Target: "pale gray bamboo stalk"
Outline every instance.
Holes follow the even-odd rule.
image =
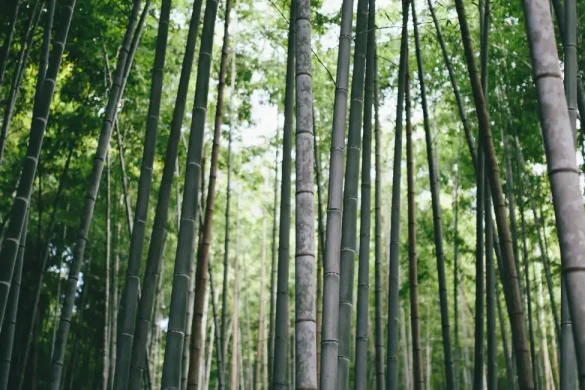
[[[295,360],[295,388],[299,390],[317,390],[316,335],[315,281],[316,283],[315,266],[314,212],[313,111],[312,69],[311,64],[312,55],[311,32],[311,0],[295,0],[297,4],[295,15],[295,52],[296,64],[295,86],[296,108],[295,211]]]
[[[345,143],[345,131],[347,111],[348,90],[352,34],[353,0],[343,0],[341,8],[341,18],[334,101],[333,120],[331,135],[330,163],[327,202],[327,213],[325,247],[325,257],[323,263],[323,299],[321,343],[320,384],[321,390],[335,390],[337,386],[338,354],[339,345],[338,338],[339,324],[340,266],[342,212],[343,178]]]
[[[106,154],[106,202],[105,251],[105,279],[104,290],[105,294],[104,299],[104,334],[103,347],[102,368],[101,389],[108,390],[110,362],[110,339],[111,335],[110,310],[110,289],[111,237],[111,164],[109,150]]]

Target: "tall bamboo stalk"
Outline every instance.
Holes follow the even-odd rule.
[[[267,379],[268,383],[272,383],[271,378],[273,367],[275,324],[276,295],[278,247],[277,244],[277,237],[278,231],[277,227],[278,215],[278,170],[279,154],[280,148],[277,143],[275,154],[274,177],[274,190],[273,208],[271,253],[270,288],[270,302],[268,326],[269,326],[267,359],[269,363],[268,375]],[[276,139],[279,140],[279,129],[277,126]],[[319,333],[317,334],[317,344],[319,349]],[[320,190],[318,186],[319,181],[317,180],[318,193],[320,194]],[[317,171],[317,159],[316,161],[316,173]],[[232,74],[235,75],[232,67]],[[319,325],[316,329],[319,331]],[[318,246],[321,247],[321,242]],[[319,296],[319,291],[316,295]]]
[[[291,2],[287,52],[286,85],[285,89],[284,110],[283,142],[281,180],[279,239],[278,268],[275,325],[274,358],[273,369],[271,377],[271,390],[285,390],[287,386],[287,378],[289,331],[289,270],[291,195],[291,155],[294,111],[295,71],[295,30],[296,0]]]
[[[402,0],[402,27],[400,61],[398,76],[398,91],[396,113],[395,146],[394,147],[392,193],[391,206],[390,249],[389,264],[388,309],[387,321],[388,323],[386,375],[386,390],[395,390],[398,385],[398,329],[399,285],[398,281],[399,277],[400,212],[401,184],[402,146],[403,115],[405,83],[406,63],[408,52],[408,28],[409,0]]]
[[[363,119],[362,153],[361,190],[359,252],[358,281],[357,323],[355,341],[355,373],[354,386],[356,390],[367,388],[368,338],[369,311],[368,307],[369,281],[369,263],[371,219],[371,171],[373,106],[375,59],[375,8],[375,0],[369,0],[368,5],[368,19],[365,84]]]
[[[347,148],[347,157],[343,193],[343,204],[340,267],[339,322],[338,336],[339,342],[338,353],[337,386],[340,390],[346,390],[349,386],[353,302],[354,280],[357,245],[357,222],[359,170],[361,141],[362,119],[367,44],[368,14],[368,0],[358,0],[357,9],[356,31],[353,72],[352,77]]]
[[[17,256],[13,278],[13,282],[10,289],[6,320],[0,332],[0,340],[2,347],[0,350],[0,390],[7,390],[9,381],[15,335],[19,301],[20,296],[21,282],[23,266],[23,261],[26,245],[28,217],[23,227],[22,236],[19,243],[19,251]],[[23,370],[26,371],[26,364]]]
[[[258,317],[257,338],[255,364],[255,376],[254,390],[259,390],[262,388],[263,380],[262,375],[264,350],[265,342],[263,338],[265,333],[264,328],[264,304],[265,298],[264,293],[265,289],[266,269],[266,260],[267,226],[266,215],[263,219],[262,239],[261,248],[260,280],[259,306]]]
[[[62,27],[56,34],[54,47],[55,48],[50,58],[49,65],[43,84],[43,95],[35,102],[33,110],[33,117],[26,155],[16,194],[12,202],[10,221],[0,248],[0,329],[3,324],[4,314],[6,309],[12,276],[16,261],[20,238],[29,205],[29,201],[48,119],[50,106],[56,85],[56,80],[59,70],[65,45],[67,38],[75,4],[75,0],[69,0],[62,5],[65,10],[61,17]]]
[[[16,105],[18,94],[21,88],[23,78],[24,78],[31,47],[33,43],[33,39],[40,20],[44,2],[43,0],[38,0],[35,4],[26,29],[22,37],[20,44],[20,49],[16,63],[9,94],[6,100],[2,124],[0,131],[0,166],[2,165],[6,139],[7,139],[8,131]],[[46,70],[44,62],[46,62],[48,57],[48,49],[43,46],[41,58],[37,80],[37,85],[35,91],[35,102],[40,95],[40,91]]]
[[[340,282],[340,260],[342,216],[343,177],[345,143],[345,128],[346,124],[351,45],[352,37],[353,0],[343,0],[341,8],[341,18],[334,101],[333,122],[331,134],[330,163],[327,202],[327,219],[326,223],[325,256],[323,264],[323,292],[322,313],[323,319],[321,339],[320,387],[323,390],[333,390],[337,389],[339,314]]]
[[[499,172],[499,168],[491,133],[488,113],[476,64],[467,20],[465,12],[463,0],[456,0],[455,3],[459,21],[467,66],[473,93],[476,114],[478,119],[480,138],[482,138],[482,147],[485,153],[486,163],[486,170],[489,181],[489,186],[495,211],[497,229],[501,246],[503,268],[500,274],[504,283],[504,293],[512,329],[520,387],[524,389],[533,389],[534,385],[531,374],[532,368],[532,363],[528,352],[525,322],[519,283],[510,230],[508,225],[506,207]]]
[[[0,89],[3,82],[6,69],[8,61],[9,54],[17,20],[18,20],[18,14],[20,6],[20,0],[12,0],[11,7],[9,15],[10,20],[7,32],[5,36],[3,44],[0,50]]]
[[[405,80],[406,132],[407,191],[408,213],[408,247],[409,269],[410,317],[412,341],[413,385],[414,390],[424,390],[424,380],[422,354],[420,335],[419,310],[418,303],[418,276],[417,255],[416,232],[416,207],[414,182],[415,170],[413,151],[411,112],[410,74],[408,60],[407,60]],[[413,18],[415,16],[413,8]]]
[[[295,348],[295,384],[297,389],[317,390],[316,337],[315,280],[314,210],[313,111],[312,69],[311,64],[312,55],[311,32],[311,0],[296,0],[295,25],[295,55],[296,61],[295,88],[296,116],[295,203]]]
[[[180,229],[176,255],[170,308],[169,327],[163,367],[162,389],[174,389],[180,385],[181,375],[181,360],[186,325],[187,299],[190,280],[189,270],[193,257],[195,228],[197,221],[199,187],[201,183],[201,164],[203,147],[204,129],[206,114],[214,31],[217,12],[217,1],[208,0],[206,6],[199,58],[193,113],[187,158]],[[229,18],[232,1],[228,1],[226,7],[224,41],[221,64],[213,148],[210,166],[210,179],[208,183],[209,192],[207,197],[205,219],[200,247],[204,248],[204,253],[199,253],[196,272],[196,287],[191,337],[192,343],[187,389],[198,387],[201,356],[202,320],[207,284],[207,276],[210,232],[212,220],[215,190],[215,176],[217,168],[218,148],[222,118],[223,94],[227,64],[227,50]]]
[[[108,390],[108,381],[110,361],[110,339],[111,335],[110,318],[110,285],[111,241],[111,162],[109,150],[106,154],[106,200],[105,253],[105,272],[104,295],[104,332],[103,347],[102,368],[101,389]]]
[[[530,351],[532,362],[533,362],[532,375],[534,383],[537,383],[537,372],[536,347],[534,335],[533,315],[532,304],[533,303],[532,296],[529,273],[528,256],[528,248],[525,217],[524,208],[524,202],[523,198],[524,196],[522,183],[520,183],[520,191],[518,204],[519,208],[521,224],[522,248],[522,260],[524,268],[526,293],[527,307],[528,323],[529,329]]]
[[[149,199],[152,186],[153,164],[155,155],[163,80],[171,5],[171,0],[162,0],[161,5],[153,69],[152,69],[150,97],[141,167],[134,218],[126,271],[126,281],[121,293],[119,332],[116,336],[117,340],[116,361],[113,388],[117,390],[127,390],[132,347],[133,343],[140,285],[140,270],[143,250]],[[185,106],[179,103],[186,98],[178,99],[174,111],[173,116],[175,125],[178,114],[183,115]],[[188,68],[187,76],[183,76],[184,72],[182,68],[180,85],[185,84],[184,78],[190,76],[192,57],[191,53],[191,61],[185,61],[183,66]],[[187,49],[191,46],[194,50],[196,31],[187,37]],[[198,24],[198,14],[195,24]],[[151,283],[156,283],[156,279]]]
[[[446,385],[447,389],[454,389],[453,368],[453,362],[451,348],[450,333],[449,312],[444,260],[443,245],[442,225],[440,201],[440,184],[438,178],[437,161],[434,155],[432,136],[431,132],[427,105],[426,90],[424,80],[424,72],[416,14],[414,1],[412,1],[413,23],[416,48],[419,82],[420,86],[421,101],[423,112],[426,146],[432,201],[433,220],[435,249],[438,273],[441,322],[444,357]]]
[[[384,390],[384,334],[382,310],[383,300],[383,284],[382,279],[383,267],[382,263],[383,259],[383,248],[381,204],[381,193],[382,189],[381,180],[382,173],[381,160],[381,130],[379,114],[379,78],[377,62],[377,52],[374,33],[374,97],[375,167],[375,206],[375,283],[375,364],[376,390]],[[375,17],[375,8],[370,3],[371,12]],[[375,31],[375,22],[370,28]]]
[[[63,363],[67,342],[77,286],[90,227],[104,166],[105,157],[109,149],[110,138],[113,123],[116,119],[119,104],[126,81],[127,74],[125,68],[133,55],[130,49],[131,40],[137,25],[137,19],[140,8],[141,0],[135,0],[124,37],[116,68],[115,74],[110,92],[96,151],[85,197],[79,232],[76,240],[72,263],[70,269],[61,316],[56,346],[52,360],[52,367],[51,388],[57,390],[60,385]]]

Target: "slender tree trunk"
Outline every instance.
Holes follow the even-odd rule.
[[[399,280],[400,232],[400,215],[401,181],[403,111],[404,101],[406,62],[408,54],[408,27],[409,1],[405,0],[402,4],[402,30],[400,60],[398,78],[398,90],[396,114],[395,147],[394,147],[391,213],[390,242],[389,270],[388,305],[388,315],[387,322],[388,326],[387,347],[387,367],[386,390],[395,390],[398,385],[398,334]]]
[[[400,335],[402,354],[402,358],[403,362],[402,366],[403,370],[404,388],[407,390],[412,390],[411,379],[411,374],[409,370],[409,360],[410,362],[409,352],[408,339],[406,327],[406,317],[404,307],[399,307],[400,315],[399,319],[400,323]]]
[[[137,17],[140,10],[141,0],[135,0],[124,37],[112,86],[110,90],[108,102],[104,117],[91,173],[84,202],[78,237],[77,237],[68,279],[57,338],[56,348],[52,360],[51,389],[58,390],[61,379],[62,369],[69,331],[78,279],[81,270],[83,257],[87,240],[104,165],[105,156],[108,152],[112,127],[113,123],[116,119],[118,107],[123,91],[127,75],[125,68],[133,56],[130,50],[131,39],[137,24]]]
[[[277,271],[277,262],[278,254],[277,237],[278,231],[277,227],[278,215],[278,174],[279,152],[280,148],[277,144],[275,153],[274,182],[274,192],[273,209],[272,232],[271,255],[270,305],[269,314],[268,356],[267,354],[269,365],[267,381],[272,384],[271,378],[273,369],[274,358],[275,316]],[[319,340],[320,334],[320,319],[317,315],[317,342],[318,350],[320,344]],[[316,175],[320,174],[320,169],[317,162],[317,155],[315,155],[316,160]],[[316,176],[317,186],[317,190],[320,195],[319,179]],[[319,309],[319,289],[318,287],[317,296],[317,306]],[[320,204],[319,202],[318,217],[321,218],[321,213]],[[277,126],[276,139],[279,140],[279,130]],[[319,364],[319,349],[318,351],[317,360]],[[232,73],[235,78],[235,73],[232,66]],[[315,151],[317,154],[316,144],[315,142]],[[321,242],[319,242],[319,247],[321,250]],[[319,281],[320,271],[317,275]],[[319,196],[317,201],[321,201]]]
[[[206,4],[198,70],[197,89],[195,95],[191,133],[189,141],[188,164],[185,175],[186,179],[184,190],[181,229],[186,233],[184,242],[178,242],[176,265],[177,284],[173,286],[177,294],[175,299],[177,320],[175,329],[184,329],[185,323],[183,319],[185,308],[181,298],[184,293],[180,273],[193,259],[193,228],[197,211],[196,199],[193,199],[191,187],[199,185],[201,157],[203,142],[205,118],[207,111],[207,102],[213,41],[218,4],[217,0],[208,0]],[[209,254],[215,197],[216,175],[218,164],[219,144],[223,114],[223,96],[225,84],[229,38],[229,17],[231,10],[231,0],[227,0],[225,12],[224,36],[220,66],[218,93],[210,167],[204,224],[197,257],[195,300],[193,310],[194,315],[191,333],[191,354],[187,389],[199,387],[202,337],[202,312],[207,281]],[[165,368],[163,372],[163,387],[167,388],[175,386],[174,360],[179,358],[176,354],[175,348],[181,349],[183,340],[179,332],[170,337],[165,352]],[[190,184],[189,176],[198,180]],[[166,382],[164,371],[170,375]]]
[[[467,331],[468,324],[466,318],[465,298],[462,288],[459,292],[461,296],[462,300],[461,316],[462,332],[464,343],[463,341],[464,371],[465,388],[467,389],[471,388],[472,384],[472,378],[470,370],[471,365],[469,359],[470,361],[470,355],[468,343],[469,339]]]
[[[156,144],[161,100],[171,4],[171,0],[164,0],[161,4],[154,62],[151,79],[151,88],[140,176],[138,186],[138,191],[126,271],[126,282],[123,287],[120,304],[120,325],[117,337],[117,344],[115,373],[113,386],[114,390],[126,390],[128,385],[132,346],[134,339],[134,335],[140,285],[140,273],[150,193],[152,187],[153,165],[156,149]],[[187,88],[185,78],[189,79],[197,30],[190,25],[190,33],[187,39],[187,48],[182,67],[180,84],[184,89],[182,97],[177,99],[173,115],[173,128],[176,128],[177,121],[181,123],[184,112],[185,105],[180,103],[186,98]],[[196,13],[197,19],[190,24],[198,25],[200,9]],[[194,10],[201,4],[202,0],[198,0],[194,5]],[[156,285],[156,276],[149,281]],[[190,58],[188,49],[192,47]],[[175,132],[180,131],[180,124]]]
[[[542,233],[540,219],[536,210],[536,205],[533,196],[530,196],[530,204],[534,220],[538,243],[544,270],[548,281],[550,280],[549,291],[549,296],[555,324],[559,324],[558,313],[553,288],[552,277],[550,273],[550,266],[547,251],[544,243],[544,239]],[[534,193],[528,176],[526,171],[524,158],[521,146],[517,137],[515,139],[520,174],[523,179],[522,183],[529,194]],[[556,336],[560,336],[558,332]],[[558,337],[559,341],[562,337]]]
[[[381,159],[381,129],[379,115],[379,78],[377,62],[377,55],[376,42],[374,33],[373,43],[375,52],[374,55],[374,104],[375,136],[375,225],[375,362],[376,390],[383,390],[384,388],[384,332],[382,311],[383,301],[383,284],[382,280],[383,270],[383,258],[384,246],[382,234],[383,229],[381,208],[382,206],[381,194],[382,190],[381,178],[382,174]],[[375,16],[375,9],[372,5],[369,13]],[[369,29],[375,30],[375,22]]]
[[[215,337],[215,319],[213,316],[209,327],[209,336],[207,353],[207,357],[205,363],[205,368],[204,375],[203,379],[201,383],[200,390],[207,390],[209,387],[210,371],[213,358],[214,347]],[[212,300],[215,293],[210,289],[210,295],[209,299]],[[212,301],[211,304],[214,307],[216,303]]]
[[[254,388],[256,390],[261,390],[263,382],[262,378],[263,360],[263,352],[265,341],[263,338],[264,334],[264,304],[265,298],[264,294],[266,274],[265,276],[266,263],[267,223],[265,215],[263,219],[262,242],[261,246],[262,248],[260,278],[259,309],[258,318],[256,353],[255,381]],[[237,302],[233,305],[237,307]]]
[[[215,295],[216,291],[213,281],[213,275],[211,266],[208,262],[208,272],[212,305],[213,319],[213,327],[215,342],[216,359],[218,370],[218,386],[219,390],[224,390],[224,356],[223,354],[221,340],[220,341],[219,316],[217,311],[218,301]],[[206,381],[207,387],[209,384],[209,376]],[[191,338],[191,345],[194,341]],[[209,366],[208,370],[211,368]]]
[[[447,51],[445,43],[438,20],[436,16],[432,0],[427,0],[428,5],[437,34],[438,39],[445,64],[448,71],[450,82],[451,83],[456,100],[459,114],[464,130],[465,137],[472,161],[474,167],[477,166],[477,158],[475,150],[473,136],[472,136],[468,118],[466,114],[454,69],[453,68],[449,54]]]
[[[315,130],[313,135],[315,167],[315,178],[317,193],[317,207],[318,235],[317,274],[317,289],[316,294],[317,318],[316,322],[317,332],[316,343],[317,341],[317,378],[319,384],[320,382],[321,354],[322,319],[323,285],[323,264],[325,257],[325,234],[324,217],[322,211],[322,207],[323,203],[322,198],[321,171],[320,152],[316,132],[317,126],[313,125]],[[313,119],[315,124],[314,107],[313,109]]]
[[[498,283],[496,281],[495,286],[496,306],[497,310],[503,349],[506,366],[506,379],[507,389],[511,390],[515,390],[515,378],[514,369],[507,338],[507,334],[505,322],[503,312],[501,306],[500,299],[500,295],[498,287]]]
[[[0,389],[4,390],[8,389],[8,387],[16,327],[21,284],[21,280],[23,267],[23,262],[26,245],[28,218],[25,222],[19,244],[19,251],[17,256],[13,278],[13,282],[10,289],[10,293],[8,303],[6,320],[0,332],[0,340],[2,347],[0,350]],[[23,367],[23,371],[26,370],[26,363]]]
[[[414,183],[415,169],[413,150],[411,112],[411,99],[409,65],[407,59],[405,82],[406,132],[407,189],[408,205],[408,245],[409,271],[410,315],[412,342],[413,384],[413,390],[424,390],[424,379],[420,333],[418,298],[418,272],[417,257],[416,234],[416,214],[415,191]]]
[[[323,319],[321,339],[320,386],[322,390],[337,390],[338,353],[339,349],[340,283],[340,262],[342,215],[343,177],[345,142],[345,130],[347,115],[347,105],[351,47],[352,36],[353,0],[343,0],[341,8],[341,15],[339,45],[334,101],[333,118],[333,125],[331,133],[329,180],[327,200],[327,214],[323,284]]]
[[[18,20],[18,15],[20,4],[20,0],[12,0],[12,7],[9,14],[10,20],[7,32],[5,36],[3,44],[0,50],[0,89],[3,82],[6,69],[8,61],[9,54],[17,20]]]
[[[119,295],[118,291],[119,283],[118,279],[121,247],[120,242],[120,234],[121,234],[119,221],[116,225],[116,243],[113,268],[112,281],[112,302],[110,326],[111,326],[110,339],[111,346],[110,347],[110,370],[108,378],[109,380],[108,389],[113,389],[113,384],[117,355],[116,356],[117,341],[116,334],[117,336],[118,313],[118,307]]]
[[[547,325],[545,320],[544,309],[544,304],[542,282],[541,275],[536,273],[536,271],[534,272],[538,290],[538,301],[539,309],[538,313],[539,325],[541,336],[541,348],[543,356],[544,370],[545,379],[546,385],[546,389],[551,389],[551,384],[554,388],[554,380],[551,367],[551,363],[549,355],[547,336]]]
[[[295,76],[295,18],[297,1],[293,0],[291,3],[287,53],[286,81],[284,107],[283,145],[282,160],[279,238],[278,267],[275,325],[274,358],[272,377],[271,390],[285,390],[287,386],[287,377],[289,330],[289,267],[291,199],[291,159],[294,106]]]
[[[106,152],[106,200],[105,253],[105,258],[104,309],[104,327],[103,350],[102,369],[101,388],[104,390],[108,390],[108,380],[110,364],[110,338],[111,334],[110,319],[110,290],[111,236],[111,164],[110,153]]]
[[[47,230],[46,241],[44,244],[44,250],[39,274],[35,284],[35,293],[31,313],[31,317],[25,332],[26,341],[24,341],[23,362],[27,362],[32,342],[36,319],[39,309],[39,305],[44,277],[46,273],[48,259],[51,252],[51,241],[56,223],[56,215],[63,190],[69,169],[75,146],[75,142],[70,142],[69,151],[67,157],[59,182],[52,208],[49,224]],[[19,383],[18,388],[22,389],[25,379],[26,370],[23,369],[19,374]],[[60,283],[59,283],[57,298],[58,304],[60,297]],[[65,239],[66,229],[65,227],[63,239]],[[51,350],[51,353],[54,349],[54,340]],[[59,273],[61,269],[61,265],[59,265]],[[55,326],[55,333],[57,326]]]
[[[413,20],[419,79],[424,120],[425,134],[430,183],[432,198],[432,202],[434,233],[435,249],[438,273],[442,333],[444,356],[446,383],[447,389],[454,389],[453,366],[450,337],[449,310],[448,311],[447,290],[445,272],[443,246],[442,225],[440,201],[440,185],[437,173],[436,160],[434,156],[431,131],[430,128],[426,97],[426,90],[424,80],[423,60],[422,59],[415,6],[414,1],[412,1]]]
[[[370,0],[368,6],[368,22],[365,83],[362,148],[361,195],[361,201],[359,251],[357,317],[355,355],[355,373],[354,388],[358,390],[367,388],[368,338],[369,316],[368,303],[369,285],[369,266],[371,219],[371,176],[372,134],[373,94],[375,63],[375,0]]]
[[[314,205],[313,117],[312,108],[313,99],[311,59],[312,55],[311,32],[311,0],[295,0],[297,4],[295,15],[295,47],[296,69],[295,82],[296,112],[295,207],[295,351],[295,389],[317,390],[316,336],[315,282]]]
[[[239,329],[239,315],[238,311],[239,307],[238,288],[239,290],[238,275],[238,252],[236,248],[236,255],[234,258],[234,274],[233,295],[234,305],[232,326],[233,336],[233,345],[231,357],[230,386],[230,390],[238,390],[238,374],[239,368],[238,361]],[[259,326],[259,334],[262,332],[261,328]]]
[[[458,263],[459,259],[459,233],[458,229],[459,207],[459,180],[460,174],[459,170],[460,162],[460,156],[457,157],[457,165],[455,175],[453,202],[454,226],[453,257],[453,295],[454,303],[453,307],[454,317],[454,355],[453,359],[454,363],[454,386],[455,390],[458,390],[461,376],[460,364],[461,356],[459,333],[459,302],[458,298],[459,280],[459,267]],[[427,382],[427,390],[429,385]]]
[[[432,364],[432,347],[430,331],[431,315],[430,306],[431,308],[431,299],[427,299],[427,307],[426,309],[427,313],[426,318],[426,346],[425,350],[426,354],[425,361],[426,359],[426,390],[430,390],[431,388],[432,368],[431,370]],[[427,298],[429,295],[429,290],[431,289],[427,288]]]
[[[172,177],[175,171],[175,165],[179,142],[188,86],[192,64],[201,8],[201,1],[194,2],[192,19],[190,24],[185,54],[176,102],[167,149],[156,211],[147,259],[144,286],[138,309],[138,314],[135,327],[135,338],[132,349],[130,368],[130,381],[131,388],[136,389],[140,387],[144,369],[144,364],[146,353],[146,341],[150,326],[154,288],[155,282],[162,263],[161,255],[166,231],[166,225],[168,217],[168,207],[172,190]],[[198,177],[191,175],[193,182],[189,188],[193,188],[195,192],[193,202],[197,202],[196,192],[199,184]],[[180,373],[181,367],[179,360],[174,364],[177,373],[174,377],[175,381],[180,381]],[[177,321],[174,317],[169,329],[173,330]],[[180,336],[175,332],[170,332],[166,335]],[[182,343],[176,351],[180,356]],[[183,319],[179,321],[184,329],[184,315]],[[190,250],[185,250],[185,255],[190,255]],[[189,268],[184,266],[184,275]],[[188,290],[189,282],[184,286]],[[183,205],[183,215],[185,211],[185,205]]]
[[[535,388],[531,377],[532,363],[528,353],[524,314],[510,231],[507,221],[507,214],[499,172],[499,168],[492,139],[487,109],[475,61],[474,54],[464,7],[463,0],[455,0],[467,65],[473,93],[476,112],[478,120],[482,147],[485,153],[487,175],[489,180],[489,186],[495,210],[497,228],[501,247],[503,268],[501,274],[505,286],[504,290],[508,312],[512,328],[513,337],[520,387],[527,390]]]
[[[353,72],[352,78],[347,149],[347,158],[344,183],[340,267],[339,324],[338,336],[339,340],[337,378],[337,387],[341,390],[345,390],[349,388],[353,301],[354,280],[357,245],[356,233],[359,187],[359,171],[364,90],[368,28],[368,0],[358,0]]]
[[[33,38],[40,20],[44,1],[37,0],[31,15],[25,32],[22,37],[20,44],[20,49],[13,76],[11,86],[4,111],[2,126],[0,132],[0,166],[2,166],[5,144],[12,117],[16,106],[17,97],[25,74],[26,66],[29,56],[31,47],[33,43]],[[41,73],[45,73],[43,60],[47,61],[42,52],[37,82],[43,83],[41,77],[45,76]],[[41,88],[41,84],[37,84],[37,91]]]
[[[523,186],[520,185],[520,191],[519,207],[521,223],[522,245],[523,254],[522,258],[523,262],[525,277],[526,296],[527,302],[527,310],[529,330],[530,349],[531,359],[533,363],[532,374],[533,380],[535,384],[538,382],[537,377],[536,364],[537,366],[536,353],[536,346],[534,336],[532,301],[532,294],[529,275],[528,254],[528,247],[526,233],[526,227],[524,209],[523,190]]]

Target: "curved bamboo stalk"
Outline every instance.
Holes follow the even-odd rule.
[[[284,106],[283,147],[282,156],[280,212],[278,266],[275,326],[274,356],[273,371],[271,377],[271,390],[287,390],[287,373],[289,341],[289,268],[290,234],[291,196],[291,159],[294,107],[295,75],[295,23],[294,23],[296,4],[296,0],[291,2],[287,54],[286,82]]]
[[[52,360],[51,389],[57,390],[60,386],[63,364],[73,311],[78,279],[82,266],[82,261],[88,239],[88,235],[104,165],[105,157],[108,152],[112,127],[117,115],[118,105],[123,93],[124,79],[124,69],[127,60],[131,55],[129,51],[132,36],[136,25],[141,1],[135,0],[124,37],[114,78],[112,85],[95,155],[85,198],[79,231],[76,241],[65,292],[65,298],[62,309],[56,345]]]
[[[413,20],[417,59],[419,83],[420,83],[421,102],[423,111],[426,145],[432,201],[435,250],[436,255],[438,275],[442,333],[446,384],[447,389],[454,389],[453,368],[453,362],[451,348],[450,333],[449,312],[443,248],[442,220],[441,216],[440,197],[440,184],[438,179],[436,159],[434,155],[427,104],[426,91],[424,80],[424,72],[416,14],[414,1],[412,1]]]
[[[525,322],[519,283],[510,230],[507,221],[507,212],[499,172],[499,167],[492,139],[487,109],[475,61],[470,34],[464,7],[463,0],[455,1],[468,70],[474,98],[475,107],[479,125],[480,136],[486,159],[486,170],[489,181],[489,186],[495,211],[497,229],[501,246],[503,268],[501,273],[509,316],[512,327],[514,346],[518,370],[519,386],[524,389],[533,389],[534,385],[531,374],[532,368],[532,363],[528,352]]]
[[[59,70],[64,49],[75,4],[75,0],[69,0],[63,5],[64,11],[61,16],[62,28],[58,31],[53,45],[54,49],[49,62],[49,67],[43,85],[43,94],[34,105],[33,112],[33,118],[27,151],[16,195],[12,203],[12,211],[10,221],[0,249],[0,328],[2,325],[5,311],[20,238],[29,204],[29,200],[42,146],[42,142],[46,129],[50,106],[56,85],[56,80]]]
[[[2,165],[4,153],[5,144],[13,114],[16,107],[16,103],[26,68],[26,64],[28,60],[35,32],[38,26],[43,8],[44,0],[37,0],[28,23],[26,31],[23,35],[20,44],[20,49],[13,76],[11,86],[4,111],[2,126],[0,130],[0,166]],[[42,53],[37,80],[37,84],[35,92],[35,102],[40,94],[40,90],[42,87],[42,82],[46,71],[43,67],[48,55],[48,47],[47,51]]]

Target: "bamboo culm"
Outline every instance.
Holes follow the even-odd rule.
[[[329,179],[327,201],[327,213],[325,247],[325,257],[323,263],[323,287],[321,349],[320,376],[320,389],[325,390],[337,390],[338,351],[339,347],[338,335],[339,327],[340,269],[341,235],[342,221],[343,174],[345,145],[345,129],[346,123],[351,46],[352,36],[353,0],[343,0],[341,8],[341,16],[339,46],[336,77],[331,141]]]
[[[119,335],[117,335],[115,372],[113,388],[117,390],[125,390],[127,386],[130,364],[130,357],[133,341],[140,280],[140,268],[143,250],[149,199],[152,186],[153,168],[158,127],[168,35],[171,0],[164,0],[161,5],[154,63],[152,71],[150,97],[140,175],[138,186],[136,205],[126,272],[126,282],[121,293],[120,308]]]
[[[355,390],[367,388],[368,338],[368,332],[369,312],[368,308],[369,280],[369,260],[371,229],[371,171],[373,106],[375,58],[375,0],[370,0],[368,3],[368,19],[364,100],[363,105],[362,164],[361,177],[361,200],[358,278],[357,319],[355,343],[355,363],[354,370],[355,374],[354,385]]]
[[[162,265],[162,256],[166,233],[166,226],[168,218],[170,197],[172,192],[172,182],[175,169],[182,124],[185,111],[189,83],[194,55],[201,10],[202,0],[197,0],[193,5],[191,18],[177,95],[171,123],[171,128],[165,156],[163,172],[158,198],[147,258],[142,293],[138,306],[135,326],[129,325],[129,330],[133,330],[134,338],[132,345],[129,368],[130,372],[128,380],[132,389],[140,388],[145,367],[146,345],[151,326],[151,318],[157,278]],[[135,277],[136,288],[135,297],[138,298],[138,273]],[[140,256],[137,260],[137,271],[139,271],[139,262]],[[138,228],[135,223],[134,231]],[[138,241],[136,245],[142,245]],[[129,304],[135,304],[135,300]],[[180,363],[176,363],[179,368]]]
[[[23,227],[22,236],[19,243],[19,250],[16,261],[12,284],[11,285],[7,310],[7,317],[0,333],[0,340],[2,347],[0,350],[0,389],[4,390],[8,389],[12,357],[15,335],[21,284],[21,279],[22,275],[24,254],[26,247],[28,216]]]
[[[397,354],[398,348],[398,314],[399,300],[398,296],[399,278],[399,259],[401,184],[402,140],[406,61],[408,50],[408,34],[409,0],[404,0],[402,4],[402,31],[400,60],[398,78],[398,92],[396,112],[396,120],[395,141],[393,163],[393,173],[391,207],[391,217],[389,271],[390,277],[388,291],[388,314],[387,319],[388,323],[386,375],[386,390],[395,390],[398,385],[398,358]]]
[[[349,115],[349,125],[347,147],[347,157],[343,193],[343,204],[340,264],[339,323],[338,336],[339,342],[338,353],[337,386],[340,390],[346,390],[349,386],[351,344],[354,280],[357,246],[357,223],[359,171],[360,161],[363,102],[368,31],[368,0],[358,0],[357,9],[356,32]]]
[[[68,0],[62,6],[64,10],[61,16],[62,25],[55,38],[46,77],[43,82],[42,95],[34,105],[30,136],[25,159],[16,195],[13,200],[12,204],[10,221],[7,228],[0,252],[0,327],[2,326],[8,298],[12,276],[16,260],[20,238],[29,205],[30,196],[45,133],[52,99],[55,90],[56,82],[67,38],[75,4],[75,0]]]
[[[432,198],[433,221],[435,249],[438,274],[441,321],[446,385],[447,389],[454,389],[453,368],[453,364],[451,348],[450,333],[449,312],[444,259],[442,225],[440,199],[440,184],[437,175],[436,160],[434,154],[427,105],[426,91],[424,79],[423,61],[421,51],[414,0],[412,5],[414,32],[416,46],[417,62],[423,112],[426,144],[427,157],[429,169],[429,175]]]
[[[296,113],[295,206],[295,292],[294,381],[296,389],[317,390],[317,380],[316,344],[315,269],[314,211],[313,110],[312,68],[311,63],[312,55],[311,32],[311,0],[296,0],[295,21],[295,93]]]
[[[284,105],[283,147],[282,152],[280,206],[278,265],[275,325],[274,360],[271,378],[271,390],[287,390],[287,373],[289,344],[289,266],[290,244],[291,196],[291,157],[294,116],[295,68],[295,28],[296,0],[291,2],[287,51],[286,83]]]

